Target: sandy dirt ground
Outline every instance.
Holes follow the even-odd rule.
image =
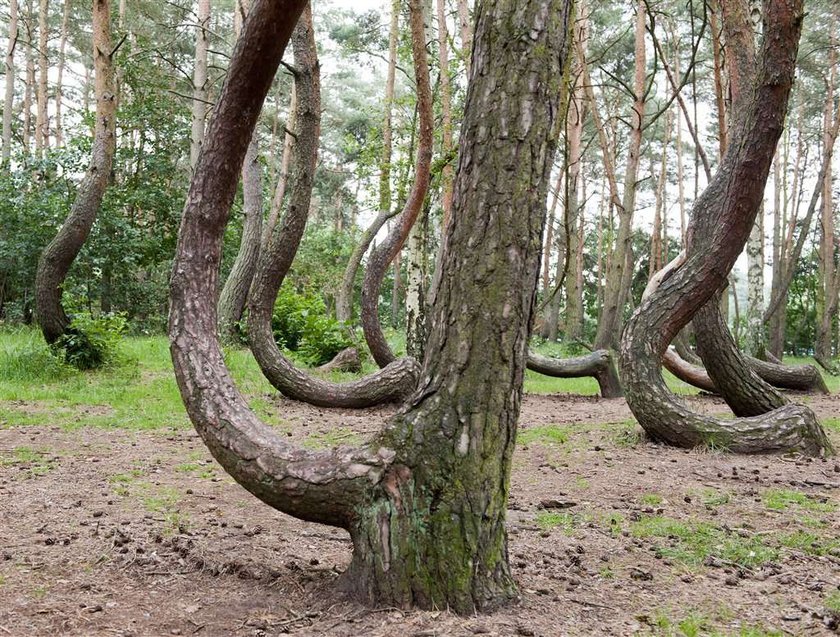
[[[144,432],[88,428],[70,431],[49,425],[49,413],[44,413],[44,425],[0,429],[0,635],[163,635],[234,636],[297,635],[430,637],[436,635],[626,635],[639,634],[836,635],[838,617],[827,609],[827,600],[840,596],[840,460],[730,456],[719,452],[674,450],[644,441],[624,401],[558,395],[525,397],[513,472],[509,519],[511,563],[522,594],[518,602],[494,614],[460,618],[448,612],[366,608],[337,595],[335,584],[350,560],[350,540],[342,530],[304,523],[268,508],[226,477],[191,429]],[[310,446],[355,443],[374,432],[392,411],[386,408],[355,411],[321,409],[273,397],[283,431],[292,439]],[[823,419],[840,417],[840,398],[806,398]],[[689,399],[698,410],[725,414],[723,402],[707,397]],[[832,429],[833,442],[840,448],[840,431]],[[20,404],[19,409],[38,410],[38,405]]]

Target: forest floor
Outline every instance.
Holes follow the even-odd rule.
[[[840,618],[840,459],[743,457],[712,451],[671,449],[645,441],[625,402],[571,394],[527,395],[523,403],[509,511],[510,558],[521,593],[519,601],[494,614],[460,618],[448,612],[366,608],[340,597],[333,586],[350,559],[350,542],[344,531],[298,521],[262,505],[223,473],[187,422],[172,383],[163,339],[138,339],[129,346],[136,362],[129,370],[67,375],[44,362],[28,381],[25,370],[40,354],[25,347],[0,359],[0,635],[142,635],[255,636],[285,634],[342,636],[529,635],[836,635]],[[330,410],[286,400],[269,391],[243,352],[229,354],[229,363],[256,410],[293,441],[312,448],[357,443],[376,431],[394,409]],[[840,400],[836,397],[794,396],[814,408],[840,450]],[[686,397],[696,410],[724,415],[727,407],[716,397]]]

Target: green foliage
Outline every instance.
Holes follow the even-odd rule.
[[[290,288],[284,286],[279,293],[272,316],[272,328],[275,339],[279,346],[296,352],[308,364],[314,366],[326,363],[342,350],[354,344],[340,323],[328,315],[323,299],[317,294],[301,294]]]
[[[786,509],[791,505],[796,505],[809,511],[826,512],[836,511],[838,505],[828,502],[824,502],[800,492],[792,490],[780,489],[770,489],[763,494],[763,502],[768,509],[781,511]]]
[[[73,316],[70,327],[66,332],[53,346],[53,351],[58,355],[68,364],[81,370],[97,369],[112,361],[116,354],[118,344],[126,329],[126,317],[120,314],[106,314],[95,317],[85,313],[81,313]]]

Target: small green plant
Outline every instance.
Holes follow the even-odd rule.
[[[824,601],[824,605],[826,609],[835,614],[840,615],[840,590],[836,589],[826,594]]]
[[[664,498],[660,495],[655,493],[645,493],[640,498],[640,503],[644,505],[652,506],[656,506],[662,504]]]
[[[798,530],[793,532],[780,535],[777,538],[779,545],[785,548],[796,550],[812,555],[822,556],[840,550],[840,539],[834,538],[829,538],[802,530]]]
[[[518,434],[518,442],[524,445],[536,443],[546,445],[561,445],[565,443],[569,440],[570,434],[569,428],[558,425],[545,425],[521,430]]]
[[[565,512],[541,511],[535,516],[535,521],[540,528],[545,531],[549,531],[556,528],[560,528],[565,534],[570,535],[583,521],[580,515]]]
[[[279,346],[298,353],[305,363],[314,366],[326,363],[342,350],[354,344],[343,325],[329,316],[323,300],[320,295],[313,293],[301,294],[290,288],[284,287],[279,293],[272,316],[272,328],[275,339]]]
[[[704,506],[711,509],[727,504],[730,500],[730,494],[725,491],[721,491],[711,488],[705,488],[701,493],[701,500]]]
[[[84,312],[73,316],[71,323],[65,333],[53,346],[53,351],[68,364],[80,370],[98,369],[113,360],[120,340],[126,329],[127,323],[124,314],[105,314],[95,317]]]

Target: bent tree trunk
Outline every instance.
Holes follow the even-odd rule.
[[[614,398],[624,396],[616,369],[610,350],[597,350],[587,355],[564,359],[555,359],[543,356],[529,350],[527,358],[527,369],[544,375],[561,378],[593,377],[598,381],[602,398]]]
[[[202,149],[185,207],[171,285],[170,342],[176,377],[191,420],[215,457],[237,481],[267,504],[302,519],[348,529],[354,545],[353,561],[343,577],[348,589],[365,601],[381,605],[447,607],[462,614],[493,608],[513,598],[516,592],[508,561],[505,517],[525,361],[539,262],[540,242],[560,99],[556,79],[562,76],[569,17],[569,0],[502,0],[478,4],[472,80],[467,91],[452,217],[441,262],[442,271],[421,387],[406,410],[366,447],[319,451],[299,449],[258,420],[232,382],[215,333],[215,295],[222,236],[236,188],[237,172],[259,111],[304,0],[256,0],[239,40]]]
[[[404,399],[416,386],[420,366],[412,359],[403,359],[371,376],[347,383],[334,383],[315,378],[296,368],[282,353],[274,340],[271,321],[275,299],[297,251],[307,223],[319,143],[321,110],[319,69],[310,9],[306,8],[292,36],[294,53],[297,139],[292,148],[289,204],[279,230],[275,232],[262,252],[252,286],[248,320],[248,337],[253,354],[269,382],[287,397],[320,406],[363,407]]]
[[[61,304],[61,287],[72,264],[88,237],[97,215],[110,180],[116,145],[115,130],[116,96],[110,27],[110,0],[93,0],[93,48],[96,104],[96,114],[91,163],[84,178],[79,187],[69,215],[55,237],[46,248],[39,259],[36,276],[36,319],[47,342],[53,345],[66,331],[71,323]]]
[[[690,447],[706,444],[744,453],[798,451],[814,455],[831,451],[831,446],[812,412],[803,406],[787,405],[763,415],[726,421],[693,413],[667,389],[660,370],[663,355],[670,342],[692,317],[725,283],[727,275],[744,246],[757,214],[775,147],[782,130],[793,77],[802,19],[802,0],[770,0],[767,9],[761,68],[757,76],[752,97],[738,115],[730,144],[720,169],[695,205],[687,239],[687,257],[638,308],[626,326],[620,353],[620,368],[628,403],[639,422],[652,437],[672,445]],[[711,237],[696,236],[698,221],[704,215],[713,215],[718,222]]]
[[[419,133],[414,182],[405,205],[392,230],[383,242],[374,249],[368,260],[362,289],[361,308],[361,321],[366,341],[374,359],[381,368],[395,362],[395,357],[386,340],[380,323],[378,308],[380,288],[388,267],[405,243],[422,207],[430,185],[433,138],[433,119],[432,96],[426,48],[422,0],[409,1],[412,48],[417,94],[417,104],[419,124]]]

